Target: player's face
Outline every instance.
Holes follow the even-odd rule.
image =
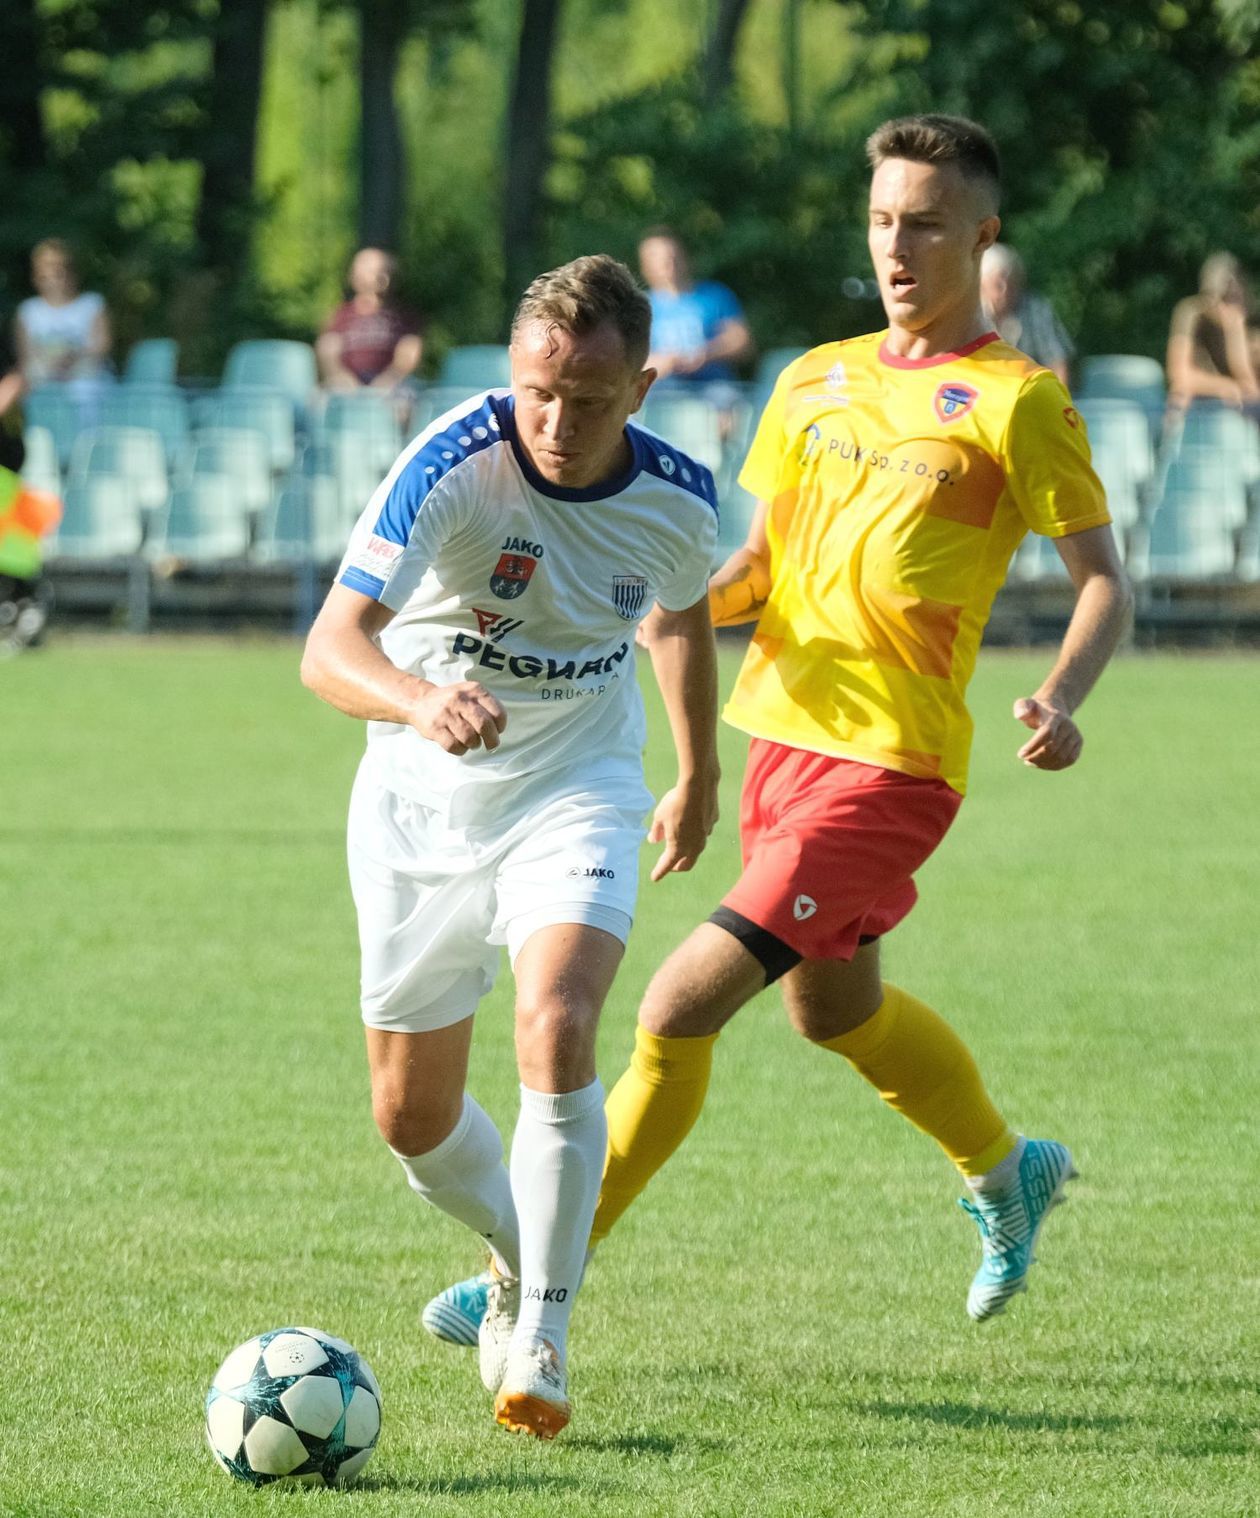
[[[955,164],[934,165],[889,158],[876,167],[871,182],[868,239],[872,261],[890,325],[921,334],[970,314],[978,307],[979,265],[984,250],[996,239],[1000,224],[981,185],[967,179]]]
[[[630,445],[623,430],[630,415],[638,409],[655,373],[628,364],[621,335],[611,322],[578,336],[541,321],[525,324],[512,342],[512,388],[515,399],[518,439],[531,464],[546,481],[563,488],[584,489],[615,477],[630,465]]]

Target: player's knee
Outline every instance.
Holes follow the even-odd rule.
[[[528,1064],[542,1064],[553,1069],[565,1068],[592,1052],[599,1007],[582,1000],[543,995],[518,998],[516,1009],[516,1043],[522,1070]]]
[[[785,1007],[789,1022],[795,1032],[810,1042],[820,1044],[850,1033],[867,1021],[878,1008],[878,999],[872,1006],[868,998],[830,1001],[826,1003],[785,997]]]
[[[424,1154],[437,1147],[454,1129],[462,1110],[463,1094],[459,1093],[458,1098],[418,1098],[396,1081],[374,1082],[372,1096],[374,1121],[383,1139],[397,1153],[409,1156]]]

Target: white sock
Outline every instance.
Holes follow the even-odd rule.
[[[433,1150],[411,1158],[393,1151],[403,1167],[412,1189],[434,1206],[469,1227],[486,1239],[499,1272],[516,1277],[520,1269],[520,1238],[510,1179],[503,1161],[503,1143],[494,1122],[467,1092],[462,1113],[452,1133]]]
[[[1017,1181],[1020,1162],[1028,1141],[1020,1134],[1012,1151],[984,1175],[965,1178],[968,1186],[975,1194],[982,1196],[995,1196],[1007,1190]]]
[[[607,1134],[603,1087],[598,1079],[579,1091],[555,1094],[521,1088],[521,1108],[510,1157],[511,1185],[521,1226],[521,1300],[513,1344],[540,1337],[550,1340],[564,1360],[570,1314],[580,1284],[605,1161]]]

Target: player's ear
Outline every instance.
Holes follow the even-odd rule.
[[[976,250],[977,257],[981,255],[998,241],[1001,229],[1001,219],[996,215],[990,215],[981,220],[978,227]]]
[[[635,382],[635,400],[632,410],[632,414],[640,409],[651,386],[658,376],[658,372],[653,368],[645,368],[637,376]]]

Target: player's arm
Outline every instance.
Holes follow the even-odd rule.
[[[733,626],[756,619],[764,608],[771,588],[770,553],[766,527],[769,510],[768,502],[758,500],[746,541],[711,577],[708,588],[709,615],[714,626]]]
[[[1103,525],[1055,539],[1055,545],[1076,589],[1075,607],[1052,671],[1033,695],[1014,702],[1014,716],[1034,733],[1018,752],[1018,757],[1031,766],[1052,771],[1069,767],[1079,758],[1083,741],[1073,716],[1099,677],[1127,629],[1132,608],[1132,593],[1109,526]]]
[[[643,637],[664,702],[678,759],[678,782],[658,803],[648,840],[665,845],[650,877],[655,882],[670,872],[691,870],[718,818],[717,788],[720,775],[716,743],[717,711],[717,675],[715,646],[705,598],[676,613],[656,605],[643,624]]]
[[[375,641],[394,614],[388,606],[341,584],[334,584],[308,636],[301,665],[302,682],[322,699],[351,717],[405,724],[450,753],[460,755],[478,747],[497,748],[507,719],[499,702],[477,682],[467,681],[440,687],[397,668]]]

